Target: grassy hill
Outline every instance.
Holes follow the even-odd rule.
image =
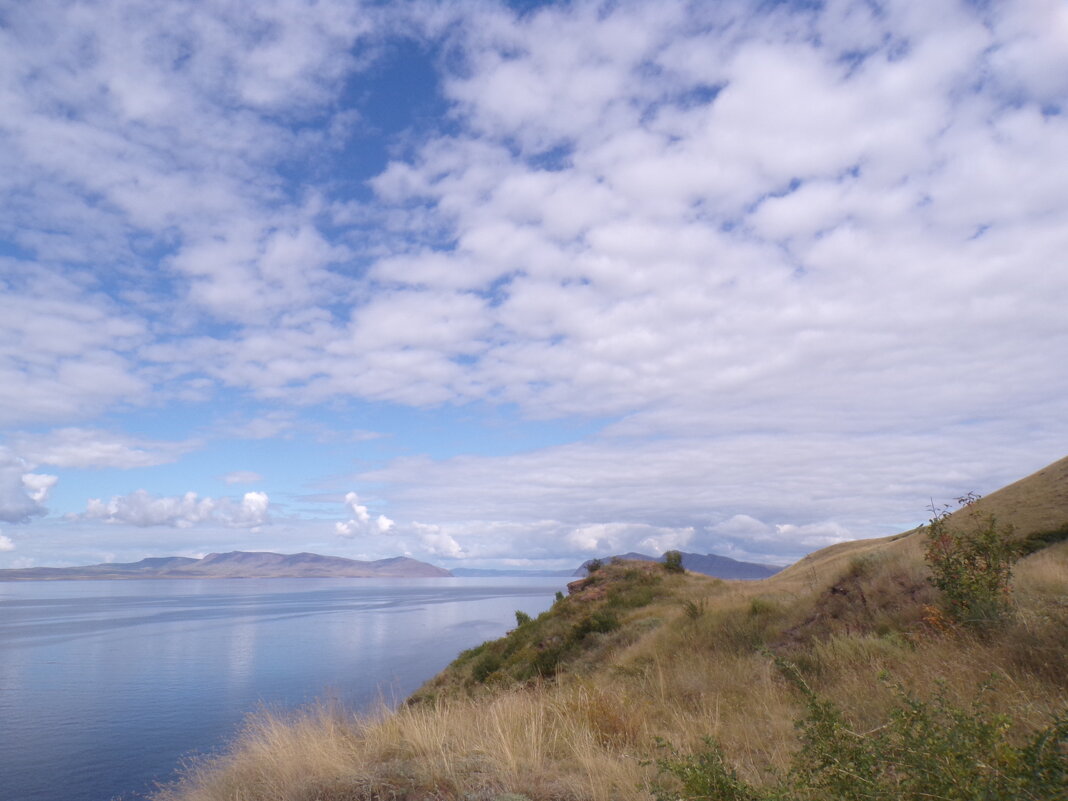
[[[666,570],[659,563],[623,562],[605,565],[533,621],[517,615],[517,628],[505,637],[465,652],[398,710],[358,721],[340,710],[320,708],[289,719],[254,718],[228,754],[191,768],[182,782],[159,793],[157,801],[339,801],[343,799],[466,799],[470,801],[547,801],[551,799],[734,799],[1068,799],[1068,458],[947,517],[945,525],[967,538],[992,516],[1017,553],[1006,615],[979,622],[954,620],[930,579],[926,531],[841,544],[816,552],[768,580],[728,581]]]

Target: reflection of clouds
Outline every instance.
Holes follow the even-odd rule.
[[[516,608],[534,615],[548,607],[562,582],[509,586],[478,578],[398,582],[318,580],[107,582],[19,585],[14,592],[18,600],[63,601],[37,604],[22,620],[0,599],[0,718],[21,726],[80,727],[102,738],[111,719],[153,726],[193,725],[196,718],[237,720],[261,703],[298,704],[333,690],[343,702],[359,707],[383,698],[394,701],[408,694],[462,651],[513,627]],[[29,639],[14,636],[14,625],[24,624],[81,628],[82,635]]]
[[[236,620],[226,641],[227,650],[226,663],[226,674],[232,687],[247,685],[252,678],[256,663],[256,645],[260,627],[255,615],[243,615]]]

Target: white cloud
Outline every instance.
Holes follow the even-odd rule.
[[[351,516],[348,521],[335,523],[335,531],[338,536],[346,538],[353,538],[364,535],[375,534],[388,534],[394,527],[394,521],[382,514],[372,518],[367,506],[360,504],[358,494],[350,491],[345,496],[344,503]]]
[[[15,550],[16,547],[14,542],[8,537],[6,535],[0,534],[0,552],[5,552]]]
[[[124,496],[115,496],[106,502],[95,498],[88,501],[86,511],[81,517],[88,520],[101,520],[105,522],[143,527],[164,526],[187,528],[204,523],[216,523],[237,528],[252,528],[269,522],[269,497],[263,492],[246,492],[239,503],[227,498],[199,497],[195,492],[188,492],[181,496],[154,496],[142,489]]]
[[[232,512],[224,502],[218,516],[229,525],[239,527],[255,527],[269,522],[269,496],[263,492],[248,492],[243,495],[241,503]]]
[[[18,434],[11,439],[12,447],[24,457],[37,463],[59,467],[92,468],[111,467],[127,469],[147,467],[174,462],[183,454],[199,446],[199,442],[163,442],[140,439],[117,433],[98,430],[69,427],[53,430],[43,435]]]
[[[221,479],[228,484],[240,484],[255,483],[263,480],[263,476],[257,472],[245,470],[239,470],[225,474]]]
[[[415,522],[412,526],[417,535],[418,543],[421,549],[433,556],[445,557],[452,559],[461,559],[468,555],[454,537],[438,526]]]
[[[654,551],[653,555],[658,555],[667,550],[684,548],[693,538],[695,530],[691,527],[674,529],[652,526],[644,524],[608,523],[598,523],[577,527],[567,535],[567,542],[573,550],[604,555],[635,551]]]
[[[143,323],[105,298],[84,292],[77,284],[38,264],[0,259],[0,425],[37,421],[66,420],[91,416],[119,399],[137,403],[150,389],[132,362],[129,352],[145,338]]]
[[[12,523],[26,522],[32,518],[46,514],[47,510],[44,505],[52,488],[58,481],[57,476],[29,472],[32,466],[5,447],[0,446],[0,521]]]
[[[43,504],[47,499],[51,490],[58,481],[58,477],[45,474],[27,473],[22,476],[22,481],[24,489],[27,495],[34,503]]]

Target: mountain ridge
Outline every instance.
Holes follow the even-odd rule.
[[[242,578],[396,578],[451,577],[451,571],[404,556],[371,561],[364,561],[305,552],[294,554],[253,551],[232,551],[223,553],[211,553],[200,559],[189,557],[149,557],[132,563],[110,563],[66,568],[44,567],[0,570],[0,581],[140,579]]]

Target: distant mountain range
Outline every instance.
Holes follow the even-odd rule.
[[[146,558],[133,563],[108,563],[77,567],[42,567],[0,570],[0,581],[36,580],[145,579],[207,578],[348,578],[499,577],[562,577],[587,575],[588,560],[576,570],[534,570],[457,568],[451,571],[407,557],[397,557],[373,561],[362,561],[310,553],[287,554],[236,551],[210,554],[200,559],[179,556]],[[739,561],[720,556],[683,553],[683,565],[687,570],[721,578],[740,579],[765,578],[779,571],[780,567]],[[664,559],[633,552],[601,560],[616,558],[659,562]]]
[[[154,557],[131,563],[108,563],[81,567],[55,568],[44,567],[0,570],[0,580],[125,579],[225,578],[387,578],[448,577],[452,575],[449,571],[411,558],[397,557],[373,561],[364,561],[306,553],[288,555],[275,553],[234,551],[210,554],[201,559],[185,557]]]
[[[682,565],[686,570],[724,579],[761,579],[766,578],[780,571],[782,567],[758,563],[744,562],[713,554],[699,554],[682,552]],[[634,552],[603,558],[599,561],[605,562],[615,559],[651,561],[663,562],[663,557],[656,557]],[[571,575],[578,576],[587,576],[588,566],[592,560],[587,560]]]

